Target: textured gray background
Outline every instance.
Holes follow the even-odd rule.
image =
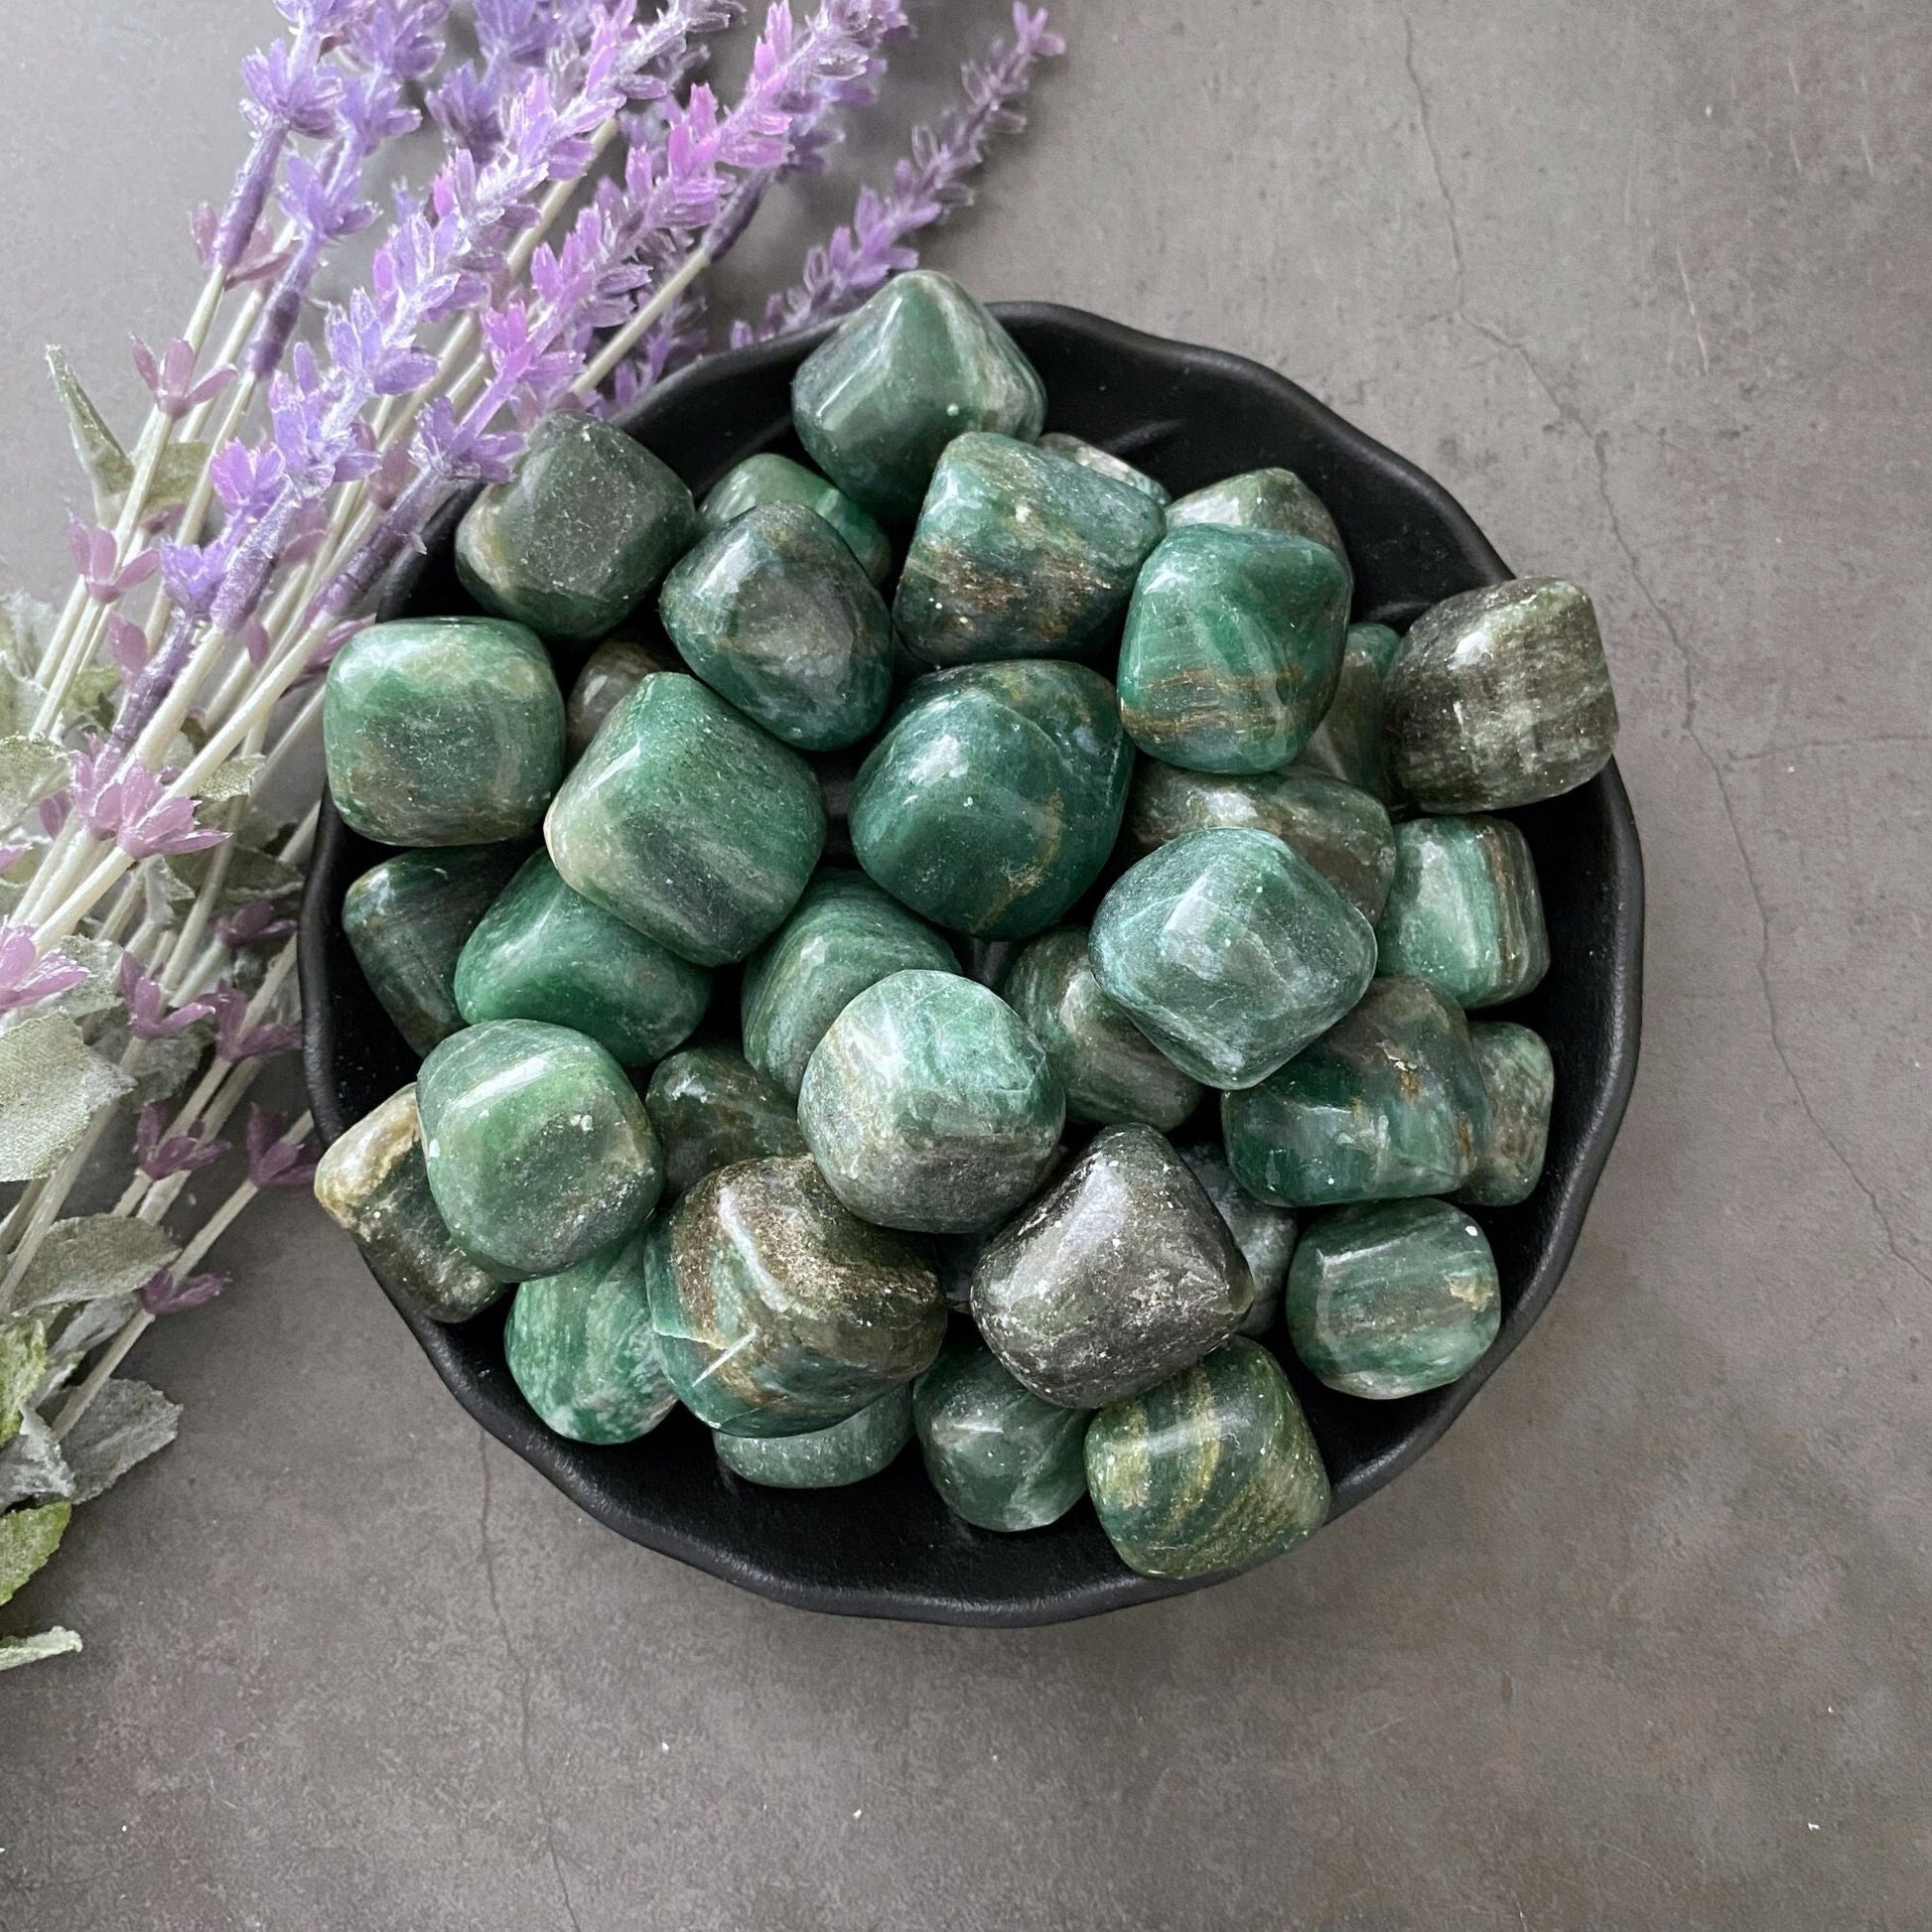
[[[1932,1921],[1932,1637],[1925,1325],[1932,1266],[1927,651],[1932,53],[1920,0],[1065,0],[1072,56],[1043,85],[1034,128],[934,255],[989,295],[1055,297],[1275,362],[1447,481],[1519,569],[1575,575],[1600,602],[1625,719],[1621,758],[1646,840],[1652,901],[1643,1076],[1568,1283],[1535,1333],[1437,1453],[1293,1560],[1206,1594],[1075,1627],[1012,1635],[842,1623],[778,1610],[622,1544],[583,1518],[459,1414],[337,1234],[283,1197],[226,1244],[243,1285],[146,1342],[136,1364],[188,1404],[181,1443],[78,1518],[59,1563],[5,1613],[5,1628],[70,1621],[86,1653],[0,1682],[0,1924],[16,1932],[212,1932],[212,1928],[917,1928],[1923,1926]],[[66,454],[36,363],[53,336],[127,409],[126,331],[168,332],[194,285],[179,210],[222,189],[239,144],[226,75],[270,22],[264,0],[11,0],[0,69],[0,178],[10,184],[0,565],[46,594],[60,588]],[[877,159],[996,7],[941,7],[865,149]]]

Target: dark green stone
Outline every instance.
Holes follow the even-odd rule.
[[[1347,1394],[1376,1400],[1414,1395],[1455,1381],[1485,1352],[1499,1331],[1499,1280],[1486,1238],[1466,1211],[1442,1200],[1419,1199],[1370,1203],[1343,1208],[1319,1218],[1304,1232],[1290,1270],[1286,1301],[1290,1334],[1300,1359],[1323,1384]]]
[[[1392,808],[1402,795],[1389,774],[1384,755],[1382,729],[1382,686],[1401,640],[1386,624],[1354,624],[1347,630],[1336,691],[1324,718],[1297,756],[1296,767],[1333,777],[1367,792]]]
[[[1502,1022],[1478,1022],[1469,1026],[1470,1040],[1482,1077],[1487,1103],[1487,1131],[1479,1145],[1474,1170],[1454,1194],[1458,1201],[1487,1206],[1513,1205],[1530,1197],[1543,1172],[1555,1085],[1554,1069],[1548,1045],[1529,1028]]]
[[[617,705],[649,673],[683,669],[676,653],[636,635],[622,631],[603,640],[585,661],[571,689],[566,704],[566,765],[575,764]]]
[[[1069,927],[1043,935],[1030,943],[1004,982],[1002,994],[1040,1043],[1065,1092],[1067,1118],[1104,1124],[1144,1123],[1166,1132],[1181,1124],[1200,1102],[1201,1086],[1168,1059],[1096,982],[1088,960],[1086,927]]]
[[[1253,1280],[1228,1227],[1184,1163],[1162,1136],[1144,1126],[1104,1129],[1047,1192],[988,1243],[974,1271],[970,1307],[984,1338],[1010,1371],[1035,1395],[1067,1407],[1092,1408],[1151,1387],[1232,1335],[1253,1305]]]
[[[409,1046],[419,1057],[465,1024],[455,993],[457,965],[465,943],[527,853],[527,843],[519,841],[496,845],[435,848],[401,853],[375,866],[352,882],[343,897],[343,928],[363,975]]]
[[[530,630],[498,620],[438,618],[375,624],[351,637],[332,662],[325,687],[323,726],[328,779],[337,808],[350,828],[379,843],[417,847],[484,844],[510,839],[535,829],[560,780],[563,762],[563,703],[545,651]]]
[[[681,1399],[710,1427],[743,1436],[790,1436],[828,1428],[915,1378],[936,1356],[946,1328],[945,1305],[934,1276],[905,1242],[851,1215],[831,1194],[808,1158],[739,1164],[704,1176],[646,1240],[652,1313],[664,1365]]]
[[[1096,651],[1116,629],[1143,561],[1164,533],[1161,508],[1143,491],[1038,447],[1002,436],[971,433],[948,444],[933,475],[901,572],[892,615],[909,654],[928,664],[949,665],[992,659],[1078,656]]]
[[[830,1026],[807,1063],[798,1098],[798,1124],[831,1189],[851,1210],[882,1226],[949,1233],[987,1226],[1009,1214],[1039,1184],[1054,1157],[1064,1115],[1063,1093],[1039,1045],[1006,1003],[984,986],[950,973],[913,970],[892,974],[858,995]]]
[[[764,504],[782,502],[800,504],[818,514],[840,535],[873,583],[882,585],[892,572],[893,556],[892,544],[879,524],[834,484],[792,460],[771,452],[750,457],[733,468],[707,495],[701,510],[707,528],[716,531],[748,511]]]
[[[647,1434],[676,1407],[676,1395],[663,1371],[651,1320],[640,1234],[557,1274],[524,1281],[517,1289],[504,1331],[504,1354],[510,1373],[525,1401],[551,1431],[576,1442],[601,1445],[626,1443]]]
[[[1468,1180],[1487,1128],[1487,1112],[1482,1080],[1461,1011],[1418,978],[1378,978],[1351,1013],[1260,1085],[1222,1098],[1224,1144],[1233,1173],[1247,1192],[1281,1205],[1306,1207],[1445,1193]]]
[[[1352,588],[1352,571],[1339,529],[1321,499],[1292,471],[1277,467],[1240,474],[1184,495],[1168,505],[1167,522],[1170,530],[1198,525],[1265,530],[1304,537],[1330,550],[1340,562]]]
[[[1081,465],[1115,481],[1129,484],[1163,507],[1168,503],[1170,492],[1158,481],[1114,454],[1075,436],[1061,432],[1049,432],[1036,439],[1039,448]]]
[[[1619,722],[1593,607],[1585,591],[1554,579],[1520,579],[1447,600],[1418,618],[1403,640],[1383,687],[1385,755],[1392,777],[1424,812],[1494,811],[1553,797],[1587,781],[1609,761]]]
[[[822,873],[807,889],[796,909],[768,944],[746,965],[740,1016],[746,1057],[778,1088],[795,1097],[812,1050],[849,1002],[877,981],[902,970],[956,971],[958,963],[945,941],[860,873],[840,870]]]
[[[457,1243],[487,1271],[513,1281],[557,1274],[632,1233],[648,1217],[663,1187],[659,1148],[644,1109],[616,1060],[596,1042],[567,1029],[515,1019],[472,1027],[442,1042],[423,1063],[417,1087],[429,1183],[438,1208]]]
[[[743,959],[783,920],[803,891],[823,845],[826,821],[816,780],[806,760],[747,719],[693,677],[669,673],[646,676],[620,706],[561,787],[544,829],[555,868],[575,891],[682,957],[702,966]]]
[[[1313,1437],[1282,1369],[1271,1354],[1250,1339],[1235,1339],[1146,1393],[1104,1408],[1089,1427],[1085,1448],[1089,1487],[1103,1528],[1124,1563],[1143,1575],[1182,1579],[1246,1569],[1293,1549],[1320,1526],[1327,1515],[1331,1489]]]
[[[530,858],[469,938],[458,965],[454,990],[463,1018],[471,1024],[507,1019],[546,1021],[590,1035],[626,1066],[648,1066],[677,1045],[701,1021],[709,998],[710,976],[573,892],[561,879],[545,853]]]
[[[1397,873],[1376,930],[1382,971],[1424,978],[1464,1009],[1482,1008],[1522,997],[1540,982],[1549,966],[1548,936],[1533,858],[1520,830],[1504,819],[1475,815],[1413,819],[1396,827]]]
[[[485,487],[458,526],[456,560],[460,579],[480,604],[559,641],[592,640],[619,622],[698,536],[700,525],[690,492],[678,476],[633,438],[587,413],[555,413],[539,420],[509,481]]]
[[[792,414],[798,437],[820,470],[860,505],[877,516],[908,520],[916,513],[941,453],[956,435],[985,430],[1028,440],[1038,434],[1044,418],[1044,392],[1038,376],[991,313],[949,276],[916,269],[893,278],[799,365],[792,383]]]
[[[1132,749],[1121,730],[1112,686],[1091,670],[1063,662],[1032,660],[957,668],[920,678],[858,773],[850,809],[851,837],[860,864],[885,890],[935,923],[983,938],[1026,938],[1055,922],[1099,875],[1119,831],[1132,765]]]
[[[684,1192],[706,1173],[737,1162],[801,1155],[806,1151],[791,1099],[772,1085],[740,1054],[726,1047],[690,1047],[665,1059],[651,1075],[644,1102],[662,1147],[666,1183],[673,1192]]]
[[[1106,895],[1089,933],[1089,957],[1099,983],[1177,1065],[1207,1085],[1227,1089],[1254,1086],[1349,1011],[1375,972],[1375,939],[1366,919],[1308,862],[1272,834],[1248,828],[1220,828],[1180,835],[1132,867]]]
[[[845,1486],[872,1477],[890,1464],[912,1438],[911,1391],[902,1385],[831,1427],[792,1436],[764,1438],[714,1432],[714,1442],[720,1460],[739,1477],[767,1487],[816,1489]]]
[[[1239,1185],[1220,1146],[1210,1143],[1179,1149],[1181,1157],[1227,1224],[1249,1268],[1256,1296],[1237,1332],[1259,1338],[1271,1329],[1280,1311],[1282,1293],[1299,1231],[1295,1215],[1287,1210],[1257,1199]]]
[[[976,1336],[962,1334],[954,1338],[914,1387],[913,1415],[927,1476],[948,1507],[967,1522],[987,1530],[1018,1533],[1057,1521],[1086,1491],[1083,1445],[1088,1419],[1086,1412],[1045,1402],[1022,1386]]]

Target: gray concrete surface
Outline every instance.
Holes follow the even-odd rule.
[[[1636,1098],[1566,1288],[1527,1344],[1425,1464],[1291,1561],[1206,1594],[1071,1628],[1008,1635],[842,1623],[781,1611],[613,1540],[462,1418],[335,1233],[283,1198],[226,1244],[244,1286],[153,1335],[138,1365],[188,1404],[181,1443],[78,1518],[61,1561],[4,1614],[7,1629],[62,1618],[85,1631],[86,1653],[0,1684],[0,1924],[13,1932],[551,1928],[1414,1928],[1922,1927],[1932,1922],[1932,1417],[1924,1342],[1932,1278],[1927,442],[1932,428],[1932,44],[1917,0],[1064,0],[1072,56],[1041,89],[1035,128],[934,255],[989,294],[1057,297],[1273,361],[1448,481],[1519,569],[1570,573],[1594,590],[1609,635],[1652,890],[1645,1058]],[[226,73],[269,21],[262,0],[12,0],[0,76],[0,178],[10,183],[0,564],[48,593],[61,579],[65,451],[35,364],[53,336],[127,405],[124,333],[167,330],[193,283],[177,210],[221,188],[237,147]],[[875,157],[998,7],[958,0],[902,63],[920,80],[884,111]]]

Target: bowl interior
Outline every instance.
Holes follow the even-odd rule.
[[[629,1538],[772,1597],[819,1610],[966,1623],[1023,1624],[1075,1617],[1194,1587],[1136,1577],[1119,1563],[1085,1502],[1051,1528],[1011,1537],[976,1531],[948,1514],[909,1449],[884,1474],[851,1489],[795,1492],[764,1490],[723,1470],[700,1424],[681,1412],[640,1443],[609,1449],[576,1445],[549,1434],[526,1409],[501,1360],[504,1302],[467,1324],[445,1328],[401,1310],[444,1381],[477,1419],[595,1516]],[[1560,1280],[1627,1098],[1636,1060],[1642,915],[1642,871],[1629,803],[1614,766],[1570,795],[1513,813],[1537,860],[1550,928],[1552,967],[1534,995],[1496,1014],[1524,1022],[1548,1039],[1558,1076],[1547,1167],[1536,1195],[1516,1208],[1478,1210],[1500,1269],[1504,1313],[1498,1341],[1461,1382],[1422,1396],[1377,1404],[1331,1394],[1303,1371],[1279,1331],[1271,1337],[1299,1391],[1333,1480],[1336,1514],[1383,1485],[1440,1437],[1528,1329]],[[1355,618],[1404,624],[1440,599],[1510,575],[1466,513],[1436,483],[1273,371],[1222,352],[1171,343],[1050,305],[1004,305],[998,312],[1046,381],[1049,428],[1069,431],[1133,459],[1177,494],[1236,472],[1278,463],[1298,471],[1327,503],[1345,538],[1356,576]],[[347,831],[327,804],[301,917],[306,1068],[320,1131],[330,1140],[414,1075],[416,1063],[364,982],[341,930],[344,890],[384,853]],[[801,455],[789,426],[789,377],[816,336],[718,356],[646,398],[628,424],[701,494],[734,463],[762,450]],[[438,519],[424,555],[386,586],[383,615],[471,611],[449,556],[458,503]]]

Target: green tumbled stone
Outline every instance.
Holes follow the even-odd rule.
[[[945,941],[860,873],[838,870],[822,873],[807,889],[796,909],[767,945],[747,964],[740,1007],[745,1057],[778,1088],[795,1097],[812,1050],[851,1000],[880,980],[902,970],[956,971],[958,963]]]
[[[920,678],[860,770],[849,809],[853,849],[866,872],[891,894],[939,925],[986,938],[1027,938],[1056,921],[1098,876],[1118,835],[1132,767],[1132,748],[1121,730],[1112,686],[1091,670],[1064,662],[1034,660],[964,667]]]
[[[792,1436],[763,1438],[714,1431],[716,1452],[727,1468],[747,1480],[766,1486],[801,1489],[841,1487],[870,1478],[888,1466],[912,1438],[911,1391],[902,1385],[829,1428]]]
[[[957,1232],[988,1226],[1011,1212],[1041,1182],[1053,1159],[1064,1117],[1063,1094],[1042,1049],[1004,1001],[982,985],[950,973],[914,970],[892,974],[858,995],[835,1020],[809,1057],[799,1092],[797,1121],[832,1191],[853,1211],[882,1226],[928,1232]]]
[[[1008,658],[1081,656],[1099,647],[1118,624],[1143,561],[1164,533],[1161,509],[1144,491],[1031,444],[1000,436],[971,433],[948,444],[931,479],[900,576],[892,616],[909,654],[934,666]]]
[[[1253,1280],[1228,1226],[1184,1164],[1163,1137],[1144,1126],[1104,1129],[1047,1192],[988,1244],[974,1270],[970,1307],[984,1338],[1009,1370],[1034,1394],[1067,1407],[1092,1408],[1148,1388],[1200,1357],[1235,1331],[1253,1304]]]
[[[743,1163],[704,1176],[646,1239],[652,1314],[665,1367],[682,1400],[710,1427],[743,1436],[789,1436],[826,1429],[912,1380],[937,1354],[945,1332],[946,1308],[934,1276],[905,1242],[852,1215],[831,1195],[809,1158]]]
[[[1394,806],[1402,797],[1388,772],[1382,742],[1382,684],[1401,642],[1397,632],[1385,625],[1369,622],[1348,627],[1335,694],[1321,722],[1297,756],[1296,767],[1330,776],[1370,793],[1386,806]]]
[[[1274,1357],[1252,1340],[1236,1339],[1142,1395],[1111,1405],[1093,1419],[1085,1443],[1088,1482],[1102,1527],[1124,1563],[1142,1575],[1182,1579],[1246,1569],[1289,1551],[1320,1527],[1327,1514],[1331,1489],[1316,1446],[1288,1380]]]
[[[525,1281],[518,1287],[504,1330],[504,1353],[509,1372],[526,1402],[550,1430],[573,1441],[601,1445],[626,1443],[647,1434],[676,1407],[677,1396],[663,1370],[651,1321],[640,1235],[635,1235],[555,1275]]]
[[[1307,538],[1330,550],[1340,563],[1352,589],[1352,571],[1341,534],[1325,504],[1293,471],[1277,467],[1240,474],[1184,495],[1168,505],[1167,522],[1170,530],[1196,525],[1268,530]]]
[[[1175,1064],[1205,1084],[1224,1089],[1250,1087],[1266,1077],[1353,1007],[1375,973],[1375,937],[1366,919],[1312,866],[1272,834],[1243,827],[1184,833],[1135,865],[1107,892],[1089,933],[1089,955],[1099,983]]]
[[[575,764],[616,707],[649,673],[680,670],[682,666],[674,652],[629,633],[620,632],[603,640],[583,663],[566,702],[566,763]]]
[[[504,1292],[504,1285],[485,1273],[454,1243],[431,1194],[423,1151],[415,1085],[406,1086],[349,1128],[322,1155],[313,1181],[315,1197],[327,1213],[353,1238],[370,1268],[428,1317],[441,1322],[462,1322],[490,1305]]]
[[[716,966],[744,958],[782,921],[802,893],[824,843],[825,817],[816,779],[804,759],[763,732],[693,677],[669,673],[646,676],[620,706],[561,787],[544,826],[550,857],[571,888],[686,960]]]
[[[1223,1137],[1232,1171],[1247,1192],[1281,1205],[1306,1207],[1443,1193],[1462,1185],[1471,1174],[1488,1123],[1482,1078],[1461,1011],[1418,978],[1376,979],[1354,1011],[1260,1085],[1222,1098]]]
[[[980,1339],[963,1334],[952,1340],[914,1387],[913,1415],[926,1473],[948,1508],[975,1527],[1007,1533],[1035,1529],[1057,1521],[1086,1491],[1083,1445],[1088,1413],[1045,1402],[1019,1383]]]
[[[1470,1039],[1481,1074],[1487,1102],[1487,1131],[1479,1144],[1473,1172],[1453,1195],[1458,1201],[1487,1206],[1512,1205],[1527,1199],[1537,1186],[1544,1166],[1555,1086],[1554,1068],[1548,1046],[1539,1035],[1527,1028],[1503,1022],[1476,1022],[1469,1027]]]
[[[1072,927],[1045,934],[1031,942],[1004,982],[1003,995],[1044,1049],[1065,1091],[1067,1118],[1104,1124],[1143,1123],[1168,1132],[1185,1120],[1201,1099],[1201,1086],[1170,1061],[1097,984],[1087,957],[1087,928]]]
[[[1416,1199],[1347,1206],[1318,1219],[1304,1232],[1290,1270],[1286,1299],[1290,1334],[1301,1360],[1323,1383],[1344,1393],[1376,1400],[1414,1395],[1455,1381],[1485,1352],[1499,1331],[1499,1277],[1485,1236],[1467,1212],[1443,1200]]]
[[[527,843],[521,841],[476,847],[443,847],[401,853],[360,875],[345,892],[342,910],[343,928],[364,977],[411,1049],[420,1056],[465,1024],[454,990],[458,961],[467,940],[527,853]]]
[[[874,515],[908,520],[916,513],[941,453],[954,437],[970,431],[989,431],[1028,440],[1038,434],[1044,418],[1044,390],[1036,373],[990,312],[950,277],[928,270],[912,270],[890,280],[799,365],[792,383],[792,415],[798,437],[815,463],[843,490]]]
[[[593,1040],[562,1027],[519,1020],[489,1022],[450,1036],[426,1058],[417,1081],[428,1177],[437,1206],[457,1243],[485,1269],[513,1281],[559,1273],[628,1235],[648,1217],[663,1187],[659,1148],[643,1107],[613,1057]]]
[[[783,742],[810,751],[826,751],[852,744],[877,728],[891,697],[894,645],[892,620],[876,588],[835,530],[811,510],[793,502],[755,507],[703,540],[671,570],[659,598],[659,618],[687,664],[709,685]]]
[[[701,1021],[709,998],[710,976],[571,891],[542,852],[529,859],[472,934],[458,963],[454,992],[463,1017],[470,1024],[510,1019],[544,1021],[588,1035],[626,1066],[648,1066],[677,1045]]]
[[[563,773],[563,702],[544,649],[530,630],[498,620],[438,618],[375,624],[351,637],[332,662],[326,681],[323,726],[328,780],[338,810],[351,829],[381,843],[416,847],[484,844],[518,837],[536,827]]]
[[[1397,866],[1394,882],[1376,929],[1382,971],[1424,978],[1465,1010],[1486,1007],[1522,997],[1539,983],[1550,965],[1548,937],[1533,858],[1521,831],[1504,819],[1476,816],[1413,819],[1396,827]]]
[[[1292,770],[1242,776],[1198,773],[1149,759],[1137,764],[1125,825],[1128,848],[1143,856],[1186,832],[1229,826],[1258,828],[1281,839],[1324,876],[1371,923],[1379,917],[1395,874],[1395,834],[1385,807],[1363,790],[1311,772]]]
[[[1141,572],[1128,610],[1117,676],[1123,724],[1139,748],[1153,757],[1190,769],[1234,773],[1273,771],[1297,754],[1329,708],[1339,676],[1347,612],[1347,579],[1334,553],[1311,540],[1266,530],[1197,525],[1178,528],[1163,540]]]
[[[1385,753],[1392,777],[1425,812],[1494,811],[1550,798],[1586,782],[1609,761],[1619,723],[1593,606],[1582,589],[1554,579],[1520,579],[1447,600],[1418,618],[1403,640],[1383,687]]]
[[[1038,448],[1067,459],[1110,479],[1131,485],[1165,508],[1171,493],[1158,481],[1114,454],[1068,433],[1048,432],[1037,439]]]
[[[1279,1314],[1284,1284],[1298,1235],[1297,1217],[1286,1209],[1258,1200],[1239,1185],[1220,1146],[1203,1144],[1178,1150],[1181,1157],[1227,1224],[1249,1268],[1256,1296],[1237,1332],[1257,1338],[1267,1333]]]
[[[487,609],[515,620],[558,641],[589,641],[616,625],[698,536],[700,525],[690,492],[678,476],[635,439],[591,415],[557,412],[539,420],[509,481],[484,488],[458,526],[456,568],[466,588]]]
[[[726,1047],[692,1047],[666,1058],[652,1073],[644,1103],[662,1147],[666,1183],[673,1192],[684,1192],[705,1174],[733,1163],[804,1154],[805,1147],[791,1099],[772,1085],[740,1054]]]
[[[882,585],[892,572],[893,548],[881,526],[833,483],[791,460],[772,452],[750,457],[730,470],[705,498],[701,513],[708,529],[717,530],[758,506],[780,502],[800,504],[818,514],[840,535],[873,583]]]

